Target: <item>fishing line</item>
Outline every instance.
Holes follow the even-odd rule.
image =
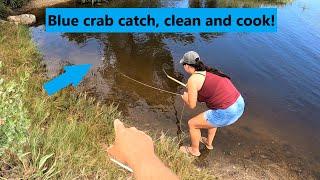
[[[186,103],[184,102],[181,113],[180,114],[180,119],[177,118],[179,124],[178,125],[178,129],[177,134],[179,139],[181,139],[180,136],[181,133],[184,133],[182,129],[182,128],[181,124],[184,112],[185,106]],[[168,66],[167,64],[163,64],[162,69],[162,70],[165,74],[167,77],[168,78],[177,83],[185,87],[187,87],[187,85],[178,80],[174,78],[169,75],[168,74],[165,70],[165,67],[169,67]],[[175,105],[174,108],[175,110]]]
[[[174,92],[169,91],[156,87],[152,86],[137,80],[130,77],[121,72],[119,72],[121,75],[135,82],[150,88],[161,91],[161,92],[165,92],[170,94],[175,95],[181,96],[182,95]]]
[[[180,115],[179,126],[180,131],[183,133],[182,126],[181,127],[182,122],[181,124],[183,116],[186,103],[184,102]]]

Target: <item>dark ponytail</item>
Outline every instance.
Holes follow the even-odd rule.
[[[199,60],[199,58],[196,59],[196,64],[188,64],[193,67],[194,67],[196,71],[206,71],[219,76],[221,77],[225,77],[226,78],[231,79],[230,77],[217,69],[213,68],[209,66],[206,66],[203,62]]]

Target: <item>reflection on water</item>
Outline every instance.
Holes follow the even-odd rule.
[[[33,37],[44,55],[49,72],[55,74],[63,64],[91,63],[95,65],[94,71],[85,83],[85,89],[106,102],[117,102],[128,117],[142,127],[157,130],[162,129],[173,135],[176,131],[175,123],[180,116],[182,105],[181,98],[149,89],[120,76],[117,72],[121,72],[150,85],[175,92],[182,92],[183,88],[166,78],[162,70],[163,65],[168,67],[167,72],[183,82],[187,77],[178,61],[184,53],[189,50],[198,51],[202,59],[208,64],[216,67],[229,74],[245,98],[247,106],[246,112],[241,121],[231,128],[233,134],[223,130],[221,136],[226,138],[240,134],[232,140],[258,143],[267,137],[289,144],[314,160],[320,162],[320,158],[318,154],[320,147],[320,78],[319,74],[320,70],[320,25],[317,19],[320,11],[320,2],[303,0],[285,3],[272,3],[268,0],[264,1],[246,0],[240,1],[230,0],[196,0],[182,1],[174,0],[170,1],[160,0],[121,0],[112,2],[103,6],[112,7],[250,7],[271,6],[278,5],[278,33],[230,33],[220,34],[208,33],[158,34],[146,33],[108,34],[91,34],[45,33],[41,20],[38,26],[32,28]],[[187,109],[184,114],[183,130],[187,132],[186,120],[205,109],[201,104],[198,110],[192,111]],[[227,148],[232,149],[232,143],[227,144],[218,140],[219,148],[223,149]],[[247,133],[250,138],[239,136]],[[254,137],[259,140],[253,142]],[[77,6],[69,4],[65,6]]]
[[[254,0],[120,0],[116,1],[113,1],[108,4],[109,7],[167,7],[194,8],[202,8],[206,7],[209,8],[224,7],[228,8],[241,7],[258,7],[268,5],[275,5],[280,6],[292,2],[292,0],[274,0],[276,1],[268,0],[258,0],[260,1]]]

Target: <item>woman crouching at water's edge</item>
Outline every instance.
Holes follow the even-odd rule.
[[[194,156],[200,156],[199,143],[202,142],[209,149],[213,149],[212,143],[218,127],[223,127],[235,123],[241,116],[243,114],[245,105],[244,100],[239,92],[230,80],[230,77],[215,69],[204,65],[197,52],[191,51],[185,53],[180,62],[187,73],[191,75],[187,83],[187,92],[183,93],[182,98],[191,109],[195,108],[197,101],[201,102],[205,102],[209,110],[206,111],[192,118],[188,122],[189,130],[191,138],[191,146],[181,146],[180,150],[185,153],[188,153]],[[201,133],[200,129],[208,129],[208,138],[201,137]]]

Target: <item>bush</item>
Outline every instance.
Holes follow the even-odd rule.
[[[11,8],[19,8],[23,6],[21,5],[23,5],[29,1],[30,0],[4,0],[3,3]]]
[[[0,1],[0,18],[6,18],[4,17],[8,16],[8,9],[1,0]]]

